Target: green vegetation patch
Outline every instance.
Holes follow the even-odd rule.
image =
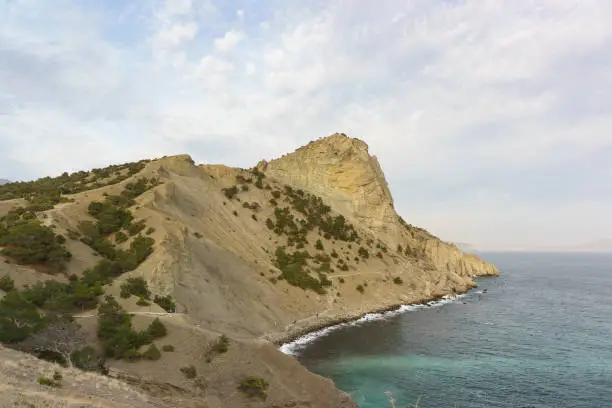
[[[269,384],[264,378],[254,376],[250,376],[243,379],[237,388],[249,397],[254,398],[260,398],[264,400],[267,398],[267,389],[269,388]]]
[[[44,211],[65,200],[61,195],[72,194],[118,183],[139,172],[144,168],[148,160],[143,160],[138,162],[119,165],[112,165],[102,169],[94,169],[90,172],[80,171],[69,174],[65,172],[60,177],[45,177],[33,181],[9,183],[0,186],[0,201],[21,198],[25,199],[30,203],[26,208],[30,211],[35,212]]]
[[[13,212],[0,219],[0,246],[3,247],[2,254],[7,256],[19,263],[31,265],[44,265],[52,268],[56,270],[63,270],[66,262],[71,259],[72,255],[64,246],[65,240],[63,236],[55,234],[51,228],[43,225],[36,220],[23,220],[20,218],[15,219],[16,212]]]
[[[154,333],[159,335],[162,326],[165,333],[165,328],[160,321],[154,322],[144,331],[138,331],[134,330],[131,320],[132,318],[117,302],[112,296],[106,296],[98,310],[98,330],[97,334],[102,344],[105,356],[111,358],[119,359],[136,360],[143,357],[148,358],[138,352],[139,348],[147,344],[151,344],[155,337]],[[150,347],[147,352],[152,349]]]
[[[284,247],[277,247],[275,254],[276,258],[275,261],[276,266],[281,270],[281,278],[285,279],[290,284],[301,288],[305,290],[309,289],[321,294],[325,293],[323,282],[319,279],[312,277],[305,268],[307,264],[307,260],[310,256],[307,251],[290,253],[286,252]]]

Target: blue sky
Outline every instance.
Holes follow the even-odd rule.
[[[196,161],[250,167],[263,158],[276,157],[321,136],[340,131],[365,140],[380,161],[390,183],[398,212],[411,222],[424,227],[450,241],[468,242],[481,249],[509,249],[572,245],[612,237],[612,1],[603,0],[477,1],[386,0],[250,1],[155,0],[129,1],[0,0],[0,178],[21,180],[107,164],[178,153],[189,153]]]

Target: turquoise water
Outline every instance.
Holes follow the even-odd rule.
[[[502,273],[501,277],[479,279],[479,287],[458,301],[342,328],[314,340],[301,350],[298,357],[310,370],[333,379],[338,387],[350,393],[361,408],[390,407],[386,392],[391,392],[398,408],[410,407],[420,396],[420,408],[448,407],[551,408],[612,407],[612,254],[545,254],[488,253],[480,255],[498,266]]]

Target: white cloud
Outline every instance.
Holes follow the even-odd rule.
[[[193,39],[197,33],[198,27],[194,22],[187,22],[183,23],[174,23],[169,27],[158,32],[156,38],[156,46],[163,50],[164,50],[179,46],[185,42]]]
[[[244,37],[244,33],[235,30],[231,30],[226,32],[224,36],[220,38],[218,38],[214,41],[214,45],[216,49],[222,52],[227,52],[233,49]]]

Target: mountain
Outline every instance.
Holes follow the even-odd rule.
[[[405,221],[397,213],[381,167],[364,142],[339,133],[313,142],[277,159],[260,161],[253,169],[241,169],[218,165],[196,165],[187,154],[64,175],[44,183],[44,189],[31,184],[0,191],[0,213],[10,234],[57,234],[52,254],[28,257],[11,246],[0,264],[0,277],[8,275],[22,292],[25,284],[51,279],[63,285],[62,304],[55,293],[49,302],[39,301],[39,309],[70,308],[88,344],[107,353],[106,366],[110,375],[135,385],[152,398],[173,398],[183,406],[230,407],[288,406],[355,407],[349,396],[335,388],[331,381],[309,372],[294,359],[279,352],[276,345],[312,329],[358,317],[364,313],[465,291],[474,286],[473,276],[498,274],[497,268],[473,255],[464,254],[456,247]],[[157,317],[168,331],[159,341],[135,333],[147,328]],[[124,331],[116,331],[116,316],[122,309],[134,315],[121,320]],[[26,227],[30,213],[40,220],[42,228]],[[131,343],[118,343],[118,337],[135,329]],[[35,334],[15,347],[25,351]],[[174,345],[175,351],[157,354],[163,346]],[[109,316],[115,316],[112,324],[100,330]],[[99,284],[113,299],[101,297]],[[148,346],[153,341],[157,349],[143,353]],[[8,212],[20,205],[24,210]],[[27,254],[40,250],[30,247]],[[102,302],[98,313],[93,307]]]
[[[4,185],[5,184],[10,183],[10,181],[6,179],[0,179],[0,185]]]

